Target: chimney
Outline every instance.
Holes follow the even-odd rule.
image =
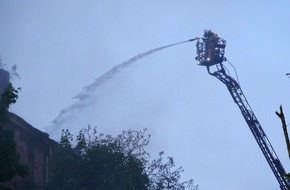
[[[10,76],[9,72],[3,69],[0,69],[0,94],[2,94],[5,88],[10,84],[9,79],[10,81]]]

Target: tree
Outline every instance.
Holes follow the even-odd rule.
[[[181,173],[184,171],[181,166],[174,170],[175,165],[174,162],[173,157],[167,157],[167,161],[165,163],[163,156],[164,156],[164,152],[160,152],[159,154],[159,158],[153,160],[150,164],[148,168],[147,173],[150,177],[151,181],[151,189],[154,190],[171,190],[175,189],[182,190],[196,190],[198,189],[198,185],[194,185],[194,181],[191,179],[187,181],[180,182],[181,177]]]
[[[49,186],[52,189],[74,189],[123,190],[147,190],[172,189],[189,190],[198,189],[193,184],[193,179],[185,182],[180,182],[180,175],[183,170],[181,167],[174,170],[174,163],[173,158],[169,157],[167,162],[163,163],[163,152],[160,153],[158,159],[150,161],[150,155],[145,151],[145,147],[148,145],[150,136],[146,134],[146,128],[142,131],[136,131],[132,130],[124,131],[116,137],[97,133],[96,128],[87,127],[89,128],[82,129],[74,142],[73,136],[68,130],[64,130],[60,142],[60,146],[53,154],[51,162],[51,171],[53,177]]]
[[[9,181],[15,177],[15,176],[19,176],[24,177],[27,173],[27,168],[19,163],[20,159],[20,155],[17,153],[16,149],[16,145],[14,139],[14,135],[13,131],[0,129],[0,150],[1,154],[0,161],[0,182],[4,182]]]
[[[9,130],[4,130],[3,127],[7,122],[8,118],[7,113],[9,108],[11,104],[15,103],[18,97],[18,93],[19,89],[15,89],[10,83],[8,86],[0,96],[0,156],[0,182],[4,182],[9,181],[15,177],[15,176],[19,176],[24,177],[28,172],[27,168],[24,166],[20,164],[20,156],[17,152],[16,149],[16,145],[14,139],[14,135],[13,131]]]
[[[2,125],[6,123],[8,118],[7,117],[7,111],[11,104],[12,104],[16,103],[18,96],[18,95],[20,88],[16,89],[11,85],[13,84],[9,84],[5,89],[3,93],[1,94],[0,95],[0,124]]]
[[[92,135],[96,135],[96,133],[89,133],[90,129],[85,130],[81,130],[77,138],[77,142],[76,146],[72,147],[73,137],[68,130],[63,131],[60,143],[61,146],[56,149],[52,157],[51,164],[52,179],[48,189],[91,189],[112,190],[110,189],[118,190],[127,189],[125,190],[147,189],[149,182],[147,175],[144,172],[143,164],[133,155],[126,155],[113,137],[107,136],[105,138],[101,135],[93,140],[89,138],[93,137],[91,135],[86,138],[85,133]]]

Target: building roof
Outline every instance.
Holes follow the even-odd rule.
[[[8,117],[9,119],[8,126],[12,127],[17,130],[17,128],[22,131],[29,134],[30,135],[36,138],[38,138],[47,143],[50,145],[55,145],[59,144],[55,141],[49,138],[49,136],[47,133],[43,132],[36,128],[31,125],[22,118],[14,113],[8,112]],[[13,125],[9,125],[9,123],[11,124]]]

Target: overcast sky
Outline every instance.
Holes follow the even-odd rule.
[[[226,56],[237,69],[242,88],[250,104],[285,168],[289,173],[289,161],[279,118],[274,113],[283,103],[286,120],[290,123],[290,79],[284,75],[289,72],[290,16],[290,2],[285,0],[272,1],[268,0],[221,1],[207,0],[202,1],[192,0],[154,0],[141,1],[125,0],[119,1],[108,0],[104,1],[90,0],[48,0],[0,0],[0,53],[2,62],[9,66],[17,65],[21,80],[13,80],[14,86],[22,88],[18,102],[10,109],[38,129],[49,132],[52,138],[58,139],[60,128],[68,128],[75,132],[89,124],[97,126],[100,132],[116,134],[125,129],[138,129],[147,128],[152,136],[149,151],[155,154],[163,149],[167,155],[175,157],[176,165],[182,165],[185,171],[184,179],[193,178],[202,190],[222,189],[227,190],[237,190],[278,189],[278,184],[273,174],[241,114],[226,88],[221,82],[207,74],[206,68],[197,65],[194,59],[196,50],[194,43],[186,43],[163,50],[139,60],[93,90],[84,107],[70,111],[62,124],[56,127],[52,122],[59,115],[61,111],[82,102],[72,98],[83,91],[83,87],[93,84],[95,79],[115,66],[138,54],[154,48],[196,37],[202,37],[204,29],[211,29],[227,41]]]

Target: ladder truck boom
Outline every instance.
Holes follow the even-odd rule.
[[[289,182],[284,176],[286,173],[277,155],[254,113],[249,104],[238,82],[232,77],[228,74],[223,63],[226,59],[224,56],[226,41],[218,37],[218,35],[207,29],[204,34],[203,38],[198,39],[196,44],[197,50],[197,55],[195,59],[198,61],[198,65],[205,66],[209,74],[215,77],[225,84],[233,99],[239,108],[244,118],[254,137],[267,161],[275,176],[280,186],[281,190],[288,190],[289,186]]]

